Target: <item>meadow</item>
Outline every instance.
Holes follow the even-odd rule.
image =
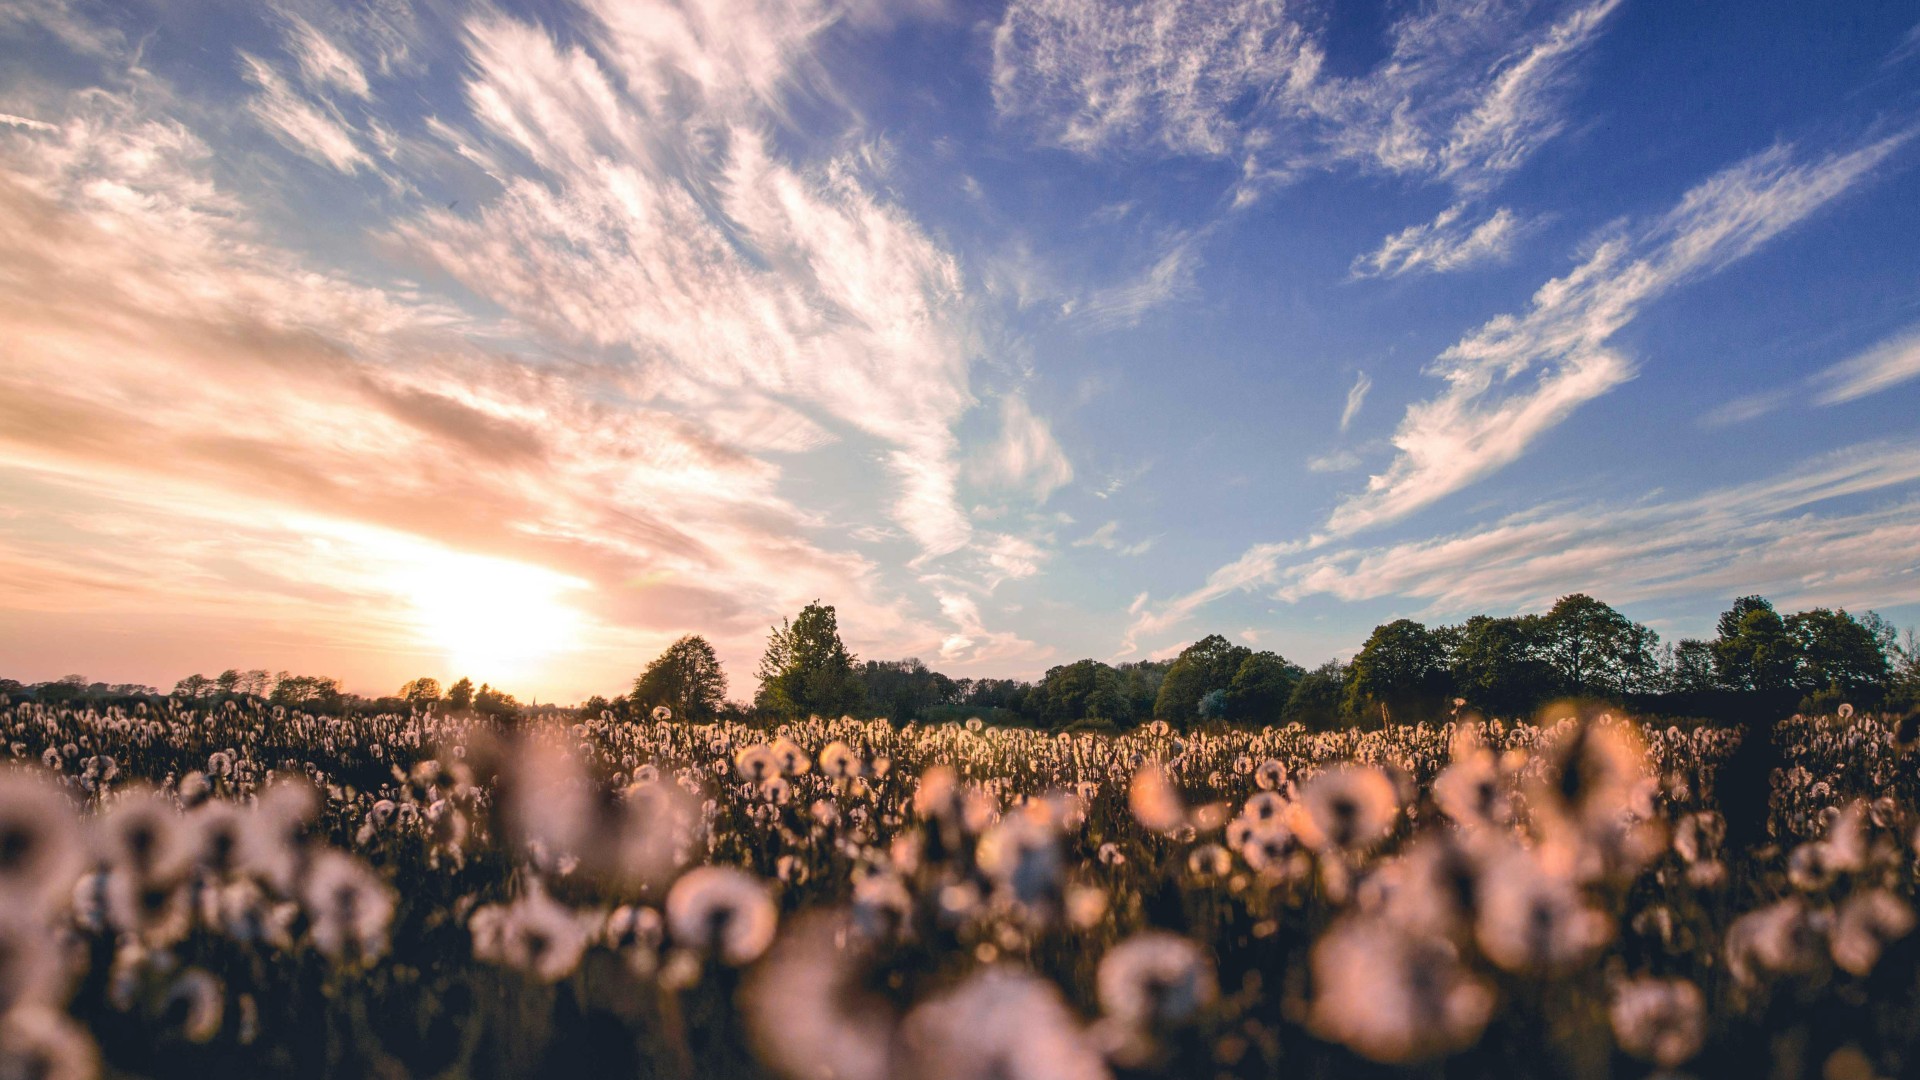
[[[0,1077],[239,1076],[929,1078],[1744,1075],[1860,1079],[1920,1072],[1920,967],[1913,905],[1920,812],[1906,723],[1881,715],[1796,716],[1757,736],[1719,726],[1646,726],[1594,709],[1551,707],[1533,723],[1480,720],[1315,733],[1296,726],[1181,733],[1158,721],[1118,735],[818,718],[771,728],[593,716],[525,727],[431,710],[331,718],[268,707],[77,709],[17,703],[0,711],[8,756],[0,788]]]

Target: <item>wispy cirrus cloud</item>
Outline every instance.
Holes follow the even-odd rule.
[[[348,127],[335,112],[302,97],[278,72],[260,58],[241,52],[240,58],[244,75],[259,91],[249,102],[248,109],[260,124],[276,139],[295,152],[343,173],[350,174],[374,166],[371,157],[361,148]]]
[[[778,468],[713,440],[692,423],[654,408],[605,409],[603,403],[622,378],[616,367],[528,363],[503,352],[487,326],[428,298],[320,272],[254,236],[244,205],[203,179],[209,149],[176,123],[138,117],[127,104],[100,97],[101,111],[71,119],[58,134],[7,146],[0,178],[0,265],[11,279],[34,283],[0,300],[0,326],[17,351],[0,376],[0,464],[70,495],[76,507],[105,496],[129,508],[110,520],[76,509],[51,523],[86,540],[17,538],[5,557],[19,565],[64,565],[75,586],[48,599],[58,617],[106,604],[116,611],[236,610],[231,594],[280,593],[282,607],[327,608],[329,595],[353,608],[368,579],[333,579],[299,560],[318,521],[382,558],[410,559],[408,544],[468,553],[598,584],[572,600],[588,624],[614,634],[666,634],[697,616],[721,637],[758,632],[766,609],[797,605],[817,595],[844,596],[876,630],[910,625],[890,603],[876,600],[868,562],[810,544],[808,515],[777,494]],[[245,530],[208,528],[209,516],[247,518]],[[164,573],[150,558],[159,551],[180,566]]]
[[[1542,609],[1568,591],[1599,592],[1615,604],[1697,597],[1715,602],[1758,591],[1790,604],[1883,605],[1920,601],[1920,525],[1920,444],[1870,443],[1822,456],[1778,476],[1681,498],[1650,497],[1634,504],[1544,505],[1472,530],[1385,546],[1340,548],[1305,558],[1306,543],[1258,545],[1212,575],[1203,587],[1155,609],[1136,599],[1124,651],[1182,624],[1208,603],[1235,592],[1259,589],[1286,603],[1323,595],[1348,602],[1392,598],[1425,602],[1427,617]],[[1908,495],[1862,507],[1845,505],[1871,496],[1893,496],[1904,489]],[[1889,576],[1889,563],[1908,568]]]
[[[1327,74],[1325,44],[1280,0],[1161,1],[1119,5],[1082,0],[1015,0],[994,33],[993,89],[1001,114],[1023,121],[1046,141],[1086,154],[1151,145],[1166,153],[1238,160],[1252,187],[1303,170],[1344,164],[1382,173],[1424,175],[1473,192],[1515,168],[1564,126],[1557,105],[1573,61],[1597,37],[1620,0],[1563,6],[1561,15],[1542,24],[1518,3],[1445,4],[1408,14],[1392,24],[1389,57],[1363,76],[1341,77]]]
[[[1181,236],[1168,245],[1150,265],[1127,280],[1091,290],[1082,298],[1076,298],[1068,304],[1068,314],[1091,332],[1107,332],[1137,326],[1148,312],[1196,293],[1195,276],[1201,262],[1198,252],[1198,237]]]
[[[1703,415],[1700,422],[1709,428],[1753,421],[1802,399],[1820,406],[1834,406],[1870,396],[1920,377],[1920,326],[1909,327],[1853,356],[1807,376],[1792,387],[1778,388],[1746,395],[1715,407]]]
[[[1904,133],[1814,160],[1797,160],[1788,147],[1778,146],[1752,156],[1697,185],[1662,217],[1605,241],[1575,270],[1540,287],[1526,313],[1495,318],[1441,354],[1427,371],[1448,383],[1442,395],[1410,406],[1392,440],[1400,452],[1385,471],[1370,478],[1367,490],[1344,499],[1327,520],[1327,533],[1339,537],[1404,517],[1474,482],[1518,458],[1539,435],[1561,423],[1573,410],[1633,377],[1634,364],[1608,344],[1651,301],[1681,285],[1735,262],[1854,186],[1911,137]]]
[[[993,88],[997,110],[1044,141],[1087,156],[1177,155],[1233,161],[1240,171],[1230,202],[1237,210],[1304,172],[1347,168],[1366,173],[1419,178],[1452,187],[1461,199],[1429,224],[1409,226],[1353,261],[1354,279],[1456,271],[1505,258],[1526,229],[1511,209],[1473,210],[1474,205],[1567,126],[1562,107],[1578,58],[1598,39],[1621,0],[1551,5],[1544,20],[1531,4],[1510,0],[1432,5],[1400,16],[1388,29],[1389,55],[1364,75],[1330,75],[1325,44],[1293,6],[1279,0],[1160,0],[1116,5],[1090,0],[1013,0],[993,36]]]
[[[1631,379],[1635,366],[1608,343],[1650,301],[1689,281],[1696,280],[1739,260],[1859,183],[1913,136],[1910,130],[1812,160],[1800,160],[1784,145],[1757,153],[1696,185],[1665,215],[1605,239],[1575,270],[1540,287],[1526,313],[1495,318],[1441,354],[1427,371],[1449,384],[1441,395],[1409,406],[1391,441],[1399,451],[1389,467],[1335,507],[1322,531],[1301,542],[1255,544],[1241,558],[1212,574],[1201,588],[1137,616],[1126,637],[1128,648],[1142,636],[1163,631],[1228,593],[1273,582],[1284,558],[1411,515],[1508,464],[1578,407]]]
[[[1814,400],[1818,405],[1829,406],[1853,401],[1920,377],[1920,325],[1910,327],[1858,354],[1816,374],[1810,382],[1819,389]]]
[[[1096,547],[1123,556],[1132,557],[1147,553],[1156,544],[1156,538],[1152,537],[1131,543],[1126,543],[1118,539],[1119,521],[1108,521],[1093,532],[1072,542],[1073,547]]]
[[[1542,609],[1575,585],[1621,604],[1677,597],[1722,598],[1759,591],[1793,603],[1863,606],[1920,601],[1920,507],[1913,494],[1863,507],[1844,507],[1844,500],[1893,495],[1920,482],[1920,446],[1910,443],[1866,444],[1824,456],[1779,476],[1682,498],[1651,497],[1638,503],[1543,507],[1512,515],[1480,529],[1382,547],[1344,548],[1300,562],[1268,561],[1254,577],[1259,585],[1273,585],[1276,598],[1292,602],[1317,594],[1353,601],[1390,597],[1426,601],[1432,614]],[[1888,576],[1889,563],[1909,568]]]
[[[1510,209],[1502,207],[1480,220],[1469,220],[1467,203],[1456,203],[1441,211],[1432,222],[1410,226],[1386,238],[1378,250],[1356,257],[1349,274],[1354,279],[1399,277],[1410,274],[1451,272],[1506,259],[1526,226]]]
[[[889,514],[927,560],[943,560],[962,591],[1034,574],[1049,556],[1049,536],[977,530],[961,502],[966,454],[954,425],[978,403],[969,384],[980,323],[955,259],[883,191],[886,153],[854,127],[826,155],[805,161],[772,145],[790,81],[815,79],[808,36],[845,13],[830,5],[716,13],[699,7],[610,5],[566,36],[485,8],[458,23],[464,109],[386,125],[369,107],[424,70],[404,19],[338,20],[321,8],[280,13],[285,57],[237,56],[252,91],[239,105],[292,153],[349,178],[372,173],[376,147],[400,209],[373,237],[376,252],[446,272],[466,290],[450,301],[405,280],[351,276],[266,240],[252,205],[212,181],[215,149],[166,111],[167,95],[77,97],[67,118],[0,128],[0,255],[7,277],[34,283],[0,303],[0,324],[19,358],[1,371],[0,479],[62,492],[48,502],[115,498],[143,528],[142,544],[173,543],[184,566],[163,584],[129,574],[137,559],[80,564],[118,544],[95,516],[64,514],[36,526],[83,542],[0,541],[0,557],[133,608],[242,612],[363,610],[389,581],[316,570],[330,585],[309,589],[289,573],[318,528],[368,566],[442,550],[587,584],[566,596],[588,630],[582,655],[622,666],[657,637],[698,626],[738,661],[778,613],[820,596],[841,604],[854,639],[908,650],[955,643],[937,595],[906,596],[866,555],[833,548],[829,516],[791,501],[780,456],[845,446],[883,469]],[[1003,455],[1017,496],[1042,500],[1072,474],[1044,419],[1016,396],[1004,405]],[[457,158],[481,167],[490,185],[461,212],[419,199],[410,168]],[[985,627],[975,607],[948,656],[955,664],[1035,650],[1030,641]],[[258,524],[226,535],[193,506],[228,506]]]
[[[1347,393],[1339,422],[1339,431],[1345,433],[1363,406],[1365,399],[1373,384],[1371,377],[1364,371],[1359,371],[1354,383]]]
[[[286,47],[296,60],[303,80],[313,89],[338,91],[364,100],[371,96],[371,88],[365,71],[357,58],[305,19],[289,12],[286,16],[289,30],[285,40]]]
[[[722,37],[728,44],[715,63],[689,71],[688,44],[622,9],[610,9],[608,53],[618,59],[617,73],[580,46],[563,47],[541,28],[500,15],[471,18],[465,28],[473,65],[465,89],[476,124],[471,141],[495,155],[522,154],[532,170],[503,170],[505,190],[470,216],[435,209],[397,226],[399,237],[471,288],[558,336],[599,347],[631,349],[645,361],[650,394],[693,401],[726,391],[810,409],[886,444],[881,456],[898,489],[895,520],[932,555],[959,551],[972,533],[958,500],[959,448],[951,427],[976,402],[968,386],[975,328],[957,264],[900,209],[876,197],[868,184],[872,163],[858,148],[815,168],[797,168],[774,153],[754,126],[755,110],[780,77],[767,69],[803,38],[807,23],[770,10],[770,26],[736,20]],[[699,91],[692,102],[673,96],[686,80]]]
[[[1074,471],[1046,421],[1034,414],[1024,397],[1011,393],[1002,397],[1001,430],[997,440],[984,446],[971,463],[971,473],[976,483],[1019,490],[1036,502],[1044,502],[1049,495],[1072,480]]]

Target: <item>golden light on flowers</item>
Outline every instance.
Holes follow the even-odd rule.
[[[1398,1066],[1464,1055],[1460,1070],[1514,1061],[1516,1024],[1541,1028],[1544,1063],[1609,1053],[1732,1075],[1761,1003],[1864,994],[1910,976],[1915,794],[1889,717],[1795,718],[1777,736],[1795,763],[1778,777],[1777,852],[1760,861],[1730,846],[1708,769],[1735,741],[1712,727],[1635,735],[1625,721],[1501,726],[1449,743],[1447,726],[1319,733],[1292,728],[1096,735],[813,717],[768,731],[736,722],[620,721],[611,709],[500,732],[486,717],[438,712],[323,717],[251,703],[202,712],[170,703],[145,713],[0,706],[9,753],[41,765],[0,775],[0,885],[22,910],[0,917],[0,1016],[68,1004],[82,1024],[29,1026],[26,1051],[86,1055],[99,1017],[159,1025],[180,1046],[285,1048],[288,993],[338,1011],[319,979],[366,1009],[417,1007],[408,970],[484,976],[526,1009],[493,1019],[502,1038],[579,1039],[576,1007],[649,1048],[641,1074],[768,1075],[805,1080],[912,1077],[1269,1075],[1277,1053],[1308,1075],[1345,1075],[1356,1056]],[[1634,829],[1663,841],[1627,859]],[[1504,987],[1540,991],[1524,1010]]]

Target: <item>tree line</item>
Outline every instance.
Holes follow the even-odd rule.
[[[1714,638],[1670,642],[1590,595],[1563,596],[1546,613],[1499,617],[1477,615],[1457,624],[1434,626],[1403,618],[1376,627],[1350,661],[1328,661],[1310,670],[1271,650],[1256,650],[1212,633],[1167,659],[1112,664],[1089,658],[1051,667],[1037,680],[948,677],[917,658],[861,661],[842,641],[835,608],[815,601],[770,631],[751,701],[728,701],[728,681],[713,646],[699,634],[684,635],[655,658],[620,697],[591,697],[579,708],[632,719],[661,709],[687,722],[775,720],[816,714],[878,716],[900,723],[982,718],[992,723],[1059,730],[1122,729],[1157,718],[1182,725],[1300,723],[1319,729],[1437,719],[1461,707],[1487,716],[1528,717],[1547,702],[1568,698],[1603,699],[1649,714],[1743,720],[1757,713],[1920,706],[1920,642],[1876,613],[1817,608],[1784,615],[1762,596],[1739,597],[1718,619]],[[572,710],[523,704],[503,690],[462,677],[445,688],[431,676],[410,680],[391,695],[369,698],[346,693],[336,678],[230,669],[216,676],[189,675],[168,696],[147,685],[93,683],[78,675],[30,685],[0,678],[0,695],[55,704],[180,699],[202,707],[248,702],[328,713],[436,708],[508,719]]]
[[[1734,719],[1759,711],[1828,711],[1845,702],[1861,709],[1920,705],[1920,643],[1876,613],[1817,608],[1783,615],[1763,596],[1740,597],[1716,622],[1716,637],[1663,643],[1657,633],[1587,594],[1563,596],[1545,613],[1500,617],[1477,615],[1457,624],[1434,626],[1403,618],[1376,627],[1350,662],[1330,661],[1310,670],[1270,650],[1256,650],[1214,633],[1186,646],[1175,658],[1111,664],[1090,658],[1052,667],[1038,680],[948,678],[917,659],[861,662],[842,643],[834,607],[814,602],[770,632],[751,705],[726,701],[727,680],[711,644],[697,634],[681,638],[650,664],[622,699],[592,698],[588,707],[626,712],[664,707],[683,720],[854,714],[923,722],[977,715],[991,722],[1055,729],[1123,728],[1158,718],[1175,723],[1302,723],[1319,729],[1437,719],[1460,707],[1489,716],[1528,717],[1548,702],[1569,698],[1609,700],[1651,713]]]

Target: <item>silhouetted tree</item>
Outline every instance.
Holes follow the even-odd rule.
[[[1657,667],[1655,652],[1659,637],[1650,629],[1632,621],[1608,605],[1583,593],[1562,597],[1542,620],[1542,655],[1559,675],[1562,692],[1578,695],[1610,694],[1621,695],[1650,686]]]
[[[519,718],[522,713],[522,707],[512,695],[493,688],[488,684],[483,684],[473,697],[473,710],[481,715],[497,720],[508,721]]]
[[[1710,691],[1719,686],[1714,666],[1714,655],[1711,643],[1698,639],[1683,639],[1671,646],[1665,666],[1664,689],[1674,692],[1695,693]]]
[[[469,678],[463,676],[448,689],[446,701],[449,709],[456,711],[465,711],[472,708],[474,700],[474,687]]]
[[[1892,672],[1888,656],[1874,630],[1845,611],[1817,608],[1790,615],[1783,622],[1795,649],[1794,687],[1816,698],[1815,709],[1835,706],[1844,700],[1864,705],[1877,704],[1887,688]]]
[[[322,676],[296,676],[282,671],[276,679],[274,688],[269,699],[273,704],[294,707],[310,707],[327,708],[333,706],[342,695],[339,679]]]
[[[637,715],[662,704],[672,710],[674,718],[692,723],[709,723],[716,717],[725,697],[726,679],[715,650],[701,635],[686,635],[676,641],[655,658],[635,681],[628,697]]]
[[[437,702],[441,696],[441,688],[437,679],[430,677],[420,677],[406,683],[398,690],[398,697],[412,705],[423,705]]]
[[[177,682],[173,690],[173,695],[191,700],[198,700],[211,696],[217,688],[216,681],[201,674],[196,673],[183,678]]]
[[[1784,621],[1769,601],[1759,596],[1746,596],[1736,600],[1731,608],[1720,616],[1717,624],[1718,634],[1712,645],[1717,679],[1723,688],[1734,690],[1780,690],[1792,686],[1796,663],[1794,643]]]

